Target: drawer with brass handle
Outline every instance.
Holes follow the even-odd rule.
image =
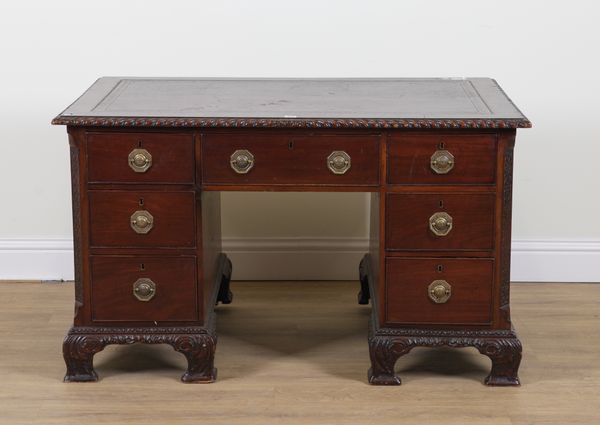
[[[391,324],[428,324],[478,324],[485,325],[491,323],[491,306],[494,263],[492,259],[406,258],[388,258],[386,260],[386,297],[387,301],[386,314],[387,322]]]
[[[387,183],[395,184],[495,184],[496,162],[496,152],[497,136],[493,134],[427,134],[393,133],[387,146]]]
[[[90,246],[95,247],[195,247],[196,226],[195,207],[195,192],[163,191],[105,191],[96,190],[89,192],[90,214],[91,223],[90,230]]]
[[[182,184],[194,182],[195,167],[193,135],[184,133],[174,133],[132,132],[123,133],[117,132],[99,133],[91,132],[87,134],[88,180],[92,183],[178,183]]]
[[[374,186],[379,184],[379,146],[381,135],[343,135],[331,134],[302,135],[254,132],[256,133],[208,133],[202,135],[203,183],[210,185],[263,185],[267,184],[280,185],[347,185]]]
[[[447,193],[432,193],[386,194],[386,250],[493,250],[494,232],[495,193],[479,193],[459,194]]]
[[[198,319],[198,308],[196,280],[196,257],[171,257],[167,256],[155,257],[133,256],[91,256],[92,320],[98,321],[193,321]]]

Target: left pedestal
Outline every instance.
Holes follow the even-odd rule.
[[[75,321],[63,343],[63,354],[67,369],[65,382],[95,382],[98,378],[93,366],[93,356],[111,344],[168,344],[187,358],[188,366],[181,379],[185,382],[213,382],[216,377],[214,358],[216,346],[215,316],[214,307],[217,302],[229,303],[232,299],[229,283],[232,264],[221,251],[220,208],[219,192],[202,192],[199,168],[200,137],[193,129],[105,128],[68,126],[71,155],[75,274]]]

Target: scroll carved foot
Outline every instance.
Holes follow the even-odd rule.
[[[490,386],[520,386],[520,381],[518,375],[518,370],[520,365],[522,349],[522,345],[518,338],[490,339],[477,347],[481,354],[488,356],[492,362],[492,366],[490,374],[485,378],[484,383]]]
[[[409,352],[413,348],[409,344],[404,344],[402,340],[383,336],[377,336],[369,338],[369,348],[371,363],[371,367],[368,372],[368,382],[375,385],[401,385],[401,379],[394,372],[394,366],[399,357]]]
[[[104,349],[105,345],[104,341],[93,336],[81,335],[67,335],[63,343],[63,356],[66,364],[67,370],[64,380],[66,382],[93,382],[99,379],[93,367],[93,356]]]
[[[216,346],[216,337],[204,334],[202,335],[189,335],[177,336],[170,343],[176,351],[184,354],[188,362],[188,368],[181,378],[182,381],[188,383],[210,383],[216,380],[217,371],[214,367],[214,358]]]
[[[368,305],[370,298],[369,287],[367,267],[367,263],[369,259],[366,255],[361,261],[359,267],[359,276],[361,288],[358,294],[358,304],[363,305]]]
[[[233,294],[230,288],[230,283],[232,271],[232,264],[229,258],[225,258],[224,267],[222,277],[217,297],[217,303],[220,302],[224,304],[230,304],[233,299]]]

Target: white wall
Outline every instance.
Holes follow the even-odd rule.
[[[49,120],[72,101],[100,75],[159,76],[334,77],[494,76],[535,125],[533,129],[519,131],[516,152],[513,235],[515,240],[515,280],[600,280],[596,265],[600,259],[600,227],[594,219],[600,207],[598,168],[597,101],[600,92],[598,56],[599,37],[597,2],[576,0],[568,2],[534,1],[311,1],[123,1],[105,0],[100,2],[58,1],[0,2],[0,278],[69,278],[71,225],[68,152],[65,128],[49,126]],[[239,258],[238,277],[256,276],[250,267],[259,252],[288,252],[286,268],[296,274],[303,258],[325,257],[345,245],[349,254],[320,275],[292,277],[345,277],[342,266],[359,254],[366,235],[365,194],[277,194],[225,194],[223,219],[226,242]]]

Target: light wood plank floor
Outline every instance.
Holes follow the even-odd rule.
[[[0,424],[231,424],[537,424],[600,424],[600,284],[513,284],[513,317],[525,347],[520,375],[524,385],[519,388],[489,388],[481,385],[490,361],[473,350],[417,349],[396,364],[404,384],[399,387],[377,387],[366,384],[366,372],[369,365],[366,338],[369,307],[356,305],[357,282],[284,282],[234,283],[235,300],[231,305],[218,307],[217,383],[206,385],[185,385],[178,380],[185,367],[184,357],[165,346],[111,346],[96,356],[96,369],[102,379],[98,383],[62,384],[64,369],[60,343],[71,320],[73,284],[5,283],[0,284]]]

